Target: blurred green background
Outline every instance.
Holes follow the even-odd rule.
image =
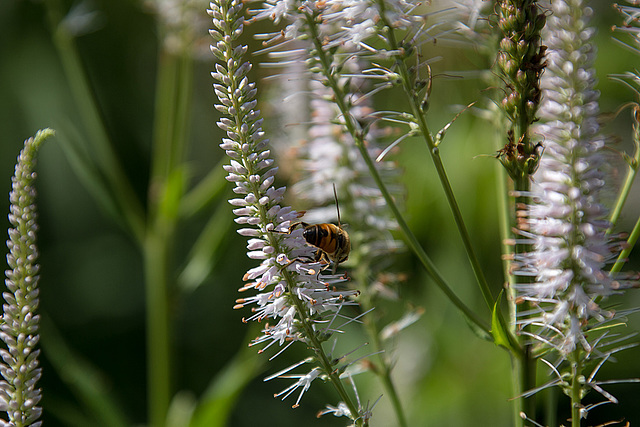
[[[145,315],[142,258],[138,246],[108,214],[74,171],[57,138],[43,145],[38,163],[39,239],[41,272],[42,356],[43,419],[46,426],[107,425],[100,411],[106,411],[128,426],[146,423]],[[245,239],[236,235],[227,201],[229,188],[216,196],[203,212],[180,224],[174,250],[174,271],[184,267],[186,255],[212,214],[229,217],[219,227],[220,246],[209,262],[213,269],[201,285],[172,297],[174,348],[174,388],[184,403],[199,399],[238,353],[242,355],[238,370],[252,378],[236,399],[228,399],[229,425],[328,426],[345,425],[344,419],[314,417],[327,403],[336,404],[337,397],[329,386],[316,382],[294,411],[291,398],[283,403],[272,396],[290,384],[276,381],[263,383],[262,378],[306,356],[303,346],[295,346],[270,363],[253,349],[246,351],[246,342],[259,331],[239,321],[249,310],[232,311],[243,273],[255,263],[245,257]],[[420,321],[407,329],[393,345],[396,382],[413,426],[510,426],[510,363],[507,353],[476,337],[456,310],[430,282],[415,259],[406,253],[398,262],[409,277],[400,295],[426,310]],[[119,0],[85,2],[97,15],[91,31],[77,38],[77,48],[118,158],[140,201],[147,200],[159,43],[155,17],[142,2]],[[79,121],[79,113],[54,44],[42,2],[3,0],[0,4],[0,168],[0,212],[8,212],[8,196],[14,163],[24,140],[41,128],[54,127],[64,139],[77,132],[80,142],[89,134]],[[450,130],[442,147],[442,155],[473,240],[496,294],[502,285],[496,199],[495,134],[489,123],[471,114],[463,114]],[[462,299],[488,318],[425,147],[415,140],[406,140],[397,159],[406,187],[406,216],[423,245]],[[205,56],[194,62],[188,161],[191,187],[218,166],[223,153],[217,146],[222,135],[215,125],[217,118],[211,84],[212,58]],[[640,57],[613,43],[610,27],[622,21],[608,1],[593,2],[599,54],[597,66],[602,111],[612,111],[637,97],[627,88],[606,76],[636,69]],[[455,115],[452,104],[465,105],[493,94],[480,79],[435,78],[429,119],[435,133]],[[604,406],[591,412],[588,425],[623,419],[640,424],[640,384],[607,386],[621,404]],[[428,55],[444,58],[433,67],[435,75],[489,67],[490,63],[472,51],[437,44]],[[600,379],[640,378],[640,348],[625,351],[601,370]],[[614,148],[632,153],[628,111],[610,122],[605,130],[620,137]],[[640,198],[637,184],[618,229],[630,230],[640,210]],[[363,400],[375,401],[382,390],[371,375],[357,377]],[[376,407],[373,426],[394,426],[394,417],[384,397]],[[640,295],[632,291],[619,301],[623,307],[640,307]],[[399,101],[382,96],[376,100],[381,110]],[[235,373],[224,384],[242,385],[242,374]],[[638,315],[629,319],[629,332],[640,329]],[[348,338],[355,346],[366,339],[354,331]],[[79,390],[98,387],[93,401]],[[638,270],[638,251],[631,256],[631,268]],[[255,80],[266,73],[256,67]],[[62,1],[61,8],[68,9],[73,3]],[[584,402],[601,400],[591,394]]]

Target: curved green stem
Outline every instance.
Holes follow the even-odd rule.
[[[492,310],[495,301],[483,272],[478,258],[472,245],[471,240],[452,188],[440,156],[439,149],[430,132],[424,115],[420,107],[421,100],[416,100],[413,95],[414,89],[411,84],[412,80],[406,64],[401,58],[397,58],[396,63],[405,93],[408,99],[412,114],[429,149],[430,154],[460,235],[471,266],[488,308]],[[387,34],[391,51],[402,51],[395,37],[392,24],[387,20],[385,10],[386,6],[384,0],[378,0],[381,19],[387,29]]]
[[[638,169],[640,165],[640,140],[639,142],[640,134],[638,129],[634,129],[634,138],[635,150],[633,158],[625,156],[628,160],[629,169],[626,176],[625,182],[619,194],[610,217],[610,225],[607,231],[607,235],[611,233],[615,227],[620,216],[629,194],[634,181],[637,175]]]
[[[615,227],[620,216],[638,172],[640,164],[640,131],[637,124],[634,128],[634,138],[635,150],[633,158],[628,158],[629,169],[623,186],[618,197],[610,218],[610,225],[607,230],[607,234],[611,233]],[[640,235],[640,219],[639,217],[626,243],[626,245],[619,255],[615,263],[610,270],[610,275],[620,271],[626,262]]]
[[[473,323],[487,332],[489,326],[474,313],[460,300],[437,270],[435,266],[419,243],[407,224],[381,178],[366,148],[363,134],[360,130],[359,126],[351,114],[345,100],[344,91],[331,71],[331,62],[323,48],[321,40],[317,31],[316,24],[313,16],[307,14],[306,19],[310,29],[311,39],[315,46],[317,57],[322,66],[323,72],[329,86],[334,93],[335,97],[334,101],[340,110],[345,120],[345,126],[354,139],[355,143],[373,178],[380,190],[384,199],[394,215],[409,247],[416,255],[427,272],[438,286],[459,310]]]
[[[615,263],[612,267],[609,274],[613,274],[619,272],[627,261],[629,256],[635,245],[637,241],[640,236],[640,217],[636,222],[636,223],[626,243],[627,243],[624,249],[620,253]]]

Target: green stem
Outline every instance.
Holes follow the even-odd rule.
[[[610,225],[607,231],[607,235],[611,233],[615,227],[620,216],[629,194],[633,183],[637,175],[638,169],[640,165],[640,131],[637,125],[634,129],[634,138],[635,150],[633,158],[628,158],[629,169],[626,176],[625,182],[615,203],[610,219]]]
[[[370,157],[365,145],[364,136],[355,120],[351,114],[345,100],[345,95],[341,86],[331,72],[331,63],[324,49],[316,27],[314,17],[306,14],[306,19],[310,29],[312,40],[316,49],[317,59],[321,63],[324,75],[335,96],[334,101],[340,110],[345,120],[345,126],[354,139],[355,144],[358,149],[381,193],[392,213],[395,217],[409,247],[416,255],[427,272],[438,286],[459,310],[472,322],[484,330],[488,332],[489,326],[483,321],[464,304],[451,289],[437,270],[435,266],[419,243],[407,224],[381,178],[373,161]]]
[[[193,61],[187,53],[177,55],[166,52],[160,52],[158,62],[158,81],[156,89],[156,96],[154,130],[154,152],[152,166],[151,177],[165,177],[171,174],[176,168],[181,167],[184,156],[184,151],[187,145],[190,107],[192,92],[192,67]]]
[[[624,248],[620,253],[615,263],[612,267],[609,274],[613,274],[619,272],[627,261],[629,256],[635,245],[637,241],[640,236],[640,217],[636,222],[636,223],[628,239]]]
[[[168,268],[170,256],[170,239],[171,231],[162,227],[154,227],[157,229],[150,230],[145,241],[144,250],[145,276],[147,313],[146,317],[147,331],[147,377],[149,426],[154,427],[164,426],[170,400],[171,388],[170,331],[169,297],[169,273]]]
[[[507,300],[508,304],[511,329],[511,333],[515,338],[516,334],[516,316],[517,312],[516,303],[516,295],[514,283],[509,283],[513,277],[511,273],[514,245],[509,243],[512,238],[512,225],[510,220],[512,209],[510,205],[508,196],[509,192],[508,176],[503,166],[496,161],[497,189],[499,208],[499,213],[500,235],[502,244],[503,264],[504,277],[509,281],[506,284]],[[524,367],[525,355],[511,352],[512,384],[514,395],[519,396],[526,390],[523,386],[523,380],[522,373],[528,370]],[[513,426],[523,426],[524,422],[520,414],[525,411],[523,400],[525,398],[517,398],[513,400]]]
[[[429,149],[430,154],[453,216],[474,274],[479,285],[484,299],[489,309],[493,309],[495,301],[483,272],[478,258],[473,248],[469,234],[440,156],[439,148],[432,138],[424,115],[420,108],[421,100],[416,100],[413,95],[414,89],[411,84],[412,80],[406,64],[401,58],[397,58],[396,63],[403,87],[413,114],[422,135]],[[395,37],[393,26],[389,21],[385,12],[386,6],[384,0],[378,0],[381,19],[387,29],[387,33],[390,49],[394,51],[402,51]]]
[[[580,349],[577,347],[573,354],[575,359],[572,363],[572,373],[571,396],[571,411],[572,415],[571,419],[572,427],[580,427],[581,423],[581,410],[582,406],[581,402],[582,394],[581,373],[582,369],[580,357]]]
[[[397,57],[396,62],[398,73],[401,77],[403,87],[411,108],[411,112],[426,143],[446,197],[468,258],[487,307],[492,311],[495,301],[490,288],[472,244],[470,237],[452,188],[440,156],[440,150],[432,137],[425,117],[420,107],[421,100],[417,100],[413,95],[414,89],[411,84],[412,80],[406,64],[402,58]],[[403,51],[397,41],[391,24],[388,20],[385,12],[386,6],[384,0],[377,0],[381,19],[387,29],[387,33],[390,49],[394,51]]]
[[[170,291],[176,286],[171,271],[172,251],[184,183],[181,173],[188,137],[188,122],[192,89],[192,60],[188,52],[177,54],[159,51],[154,130],[152,150],[151,173],[149,188],[149,225],[144,245],[145,277],[147,312],[148,409],[150,427],[160,427],[165,425],[171,397],[171,355],[172,341],[170,301]]]
[[[305,336],[313,350],[323,370],[328,376],[331,383],[336,390],[341,399],[349,409],[352,415],[356,416],[359,412],[358,406],[347,392],[340,377],[339,372],[334,368],[332,363],[325,353],[321,343],[318,339],[316,332],[308,317],[308,313],[302,301],[296,297],[294,292],[296,285],[292,277],[290,272],[285,269],[285,279],[288,285],[288,289],[297,311],[302,327],[305,332]],[[360,427],[365,425],[364,421],[360,418],[355,420],[355,425]]]
[[[615,227],[620,216],[636,177],[640,163],[640,131],[637,124],[634,128],[634,138],[635,150],[633,158],[628,159],[629,169],[623,186],[617,200],[610,219],[610,225],[607,230],[607,234],[611,233]],[[639,217],[628,239],[626,245],[619,255],[615,263],[610,270],[610,275],[620,271],[626,262],[640,235],[640,219]]]
[[[519,334],[522,351],[516,361],[519,372],[518,379],[518,395],[520,396],[527,391],[534,389],[536,385],[536,362],[532,353],[533,349],[526,335]],[[516,214],[517,221],[524,220],[517,215],[519,207],[524,206],[529,206],[531,202],[529,195],[530,189],[530,180],[528,174],[515,181],[514,186],[516,192],[515,205]],[[522,400],[519,404],[524,412],[531,418],[535,417],[536,404],[534,396],[526,398],[522,397],[517,400]],[[511,274],[510,287],[514,289],[517,284],[529,283],[533,279],[528,276],[519,276]],[[524,243],[516,243],[514,251],[516,255],[522,255],[528,253],[532,250],[532,245]],[[525,300],[520,305],[520,310],[527,313],[530,307],[529,302]],[[514,309],[514,315],[513,320],[515,326],[516,314]]]

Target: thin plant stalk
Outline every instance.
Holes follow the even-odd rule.
[[[188,52],[175,53],[164,51],[159,53],[158,67],[159,75],[156,90],[156,105],[149,198],[148,225],[143,250],[147,312],[147,336],[148,402],[149,421],[151,426],[164,426],[172,394],[171,367],[172,330],[171,325],[170,295],[175,286],[175,281],[171,272],[171,263],[180,203],[183,194],[184,180],[182,169],[188,137],[189,114],[192,89],[192,59]]]
[[[626,263],[630,254],[638,240],[640,236],[640,219],[638,219],[635,225],[626,242],[626,246],[624,248],[620,253],[616,261],[610,270],[610,274],[614,274],[620,272],[622,268]]]
[[[439,148],[431,136],[425,117],[412,94],[415,90],[411,86],[411,78],[405,62],[397,59],[396,63],[411,110],[427,146],[452,213],[470,263],[486,304],[491,311],[495,302],[481,266],[472,244],[469,234],[440,156]],[[400,47],[395,37],[393,27],[389,21],[385,12],[386,6],[384,0],[377,0],[381,18],[387,30],[387,34],[391,50],[400,52]]]
[[[381,178],[373,161],[370,157],[364,142],[364,135],[357,124],[349,113],[342,88],[334,76],[326,70],[331,70],[330,61],[323,49],[322,43],[317,33],[313,16],[306,14],[306,20],[311,32],[310,37],[314,44],[318,61],[321,63],[327,83],[335,95],[334,101],[340,110],[344,118],[347,130],[352,136],[356,145],[372,176],[397,221],[399,226],[405,237],[407,244],[416,255],[427,272],[438,286],[459,310],[473,323],[486,332],[489,329],[485,322],[474,313],[462,302],[448,285],[426,253],[407,224]]]
[[[533,354],[533,348],[525,334],[520,334],[521,352],[511,359],[515,364],[517,391],[520,396],[527,391],[534,389],[536,385],[536,379],[537,363]],[[530,193],[531,181],[528,175],[519,180],[514,181],[514,186],[516,194],[515,205],[516,219],[518,215],[519,206],[528,206],[531,202],[531,198],[526,195]],[[521,407],[523,411],[531,417],[535,416],[536,401],[533,396],[527,397],[518,397],[516,407]],[[514,252],[516,256],[529,253],[533,247],[530,243],[516,243]],[[524,276],[512,275],[512,282],[510,287],[514,288],[516,284],[531,282],[532,278]],[[526,300],[520,303],[519,310],[524,313],[529,310],[531,305]],[[512,302],[513,306],[512,312],[515,313],[515,298]],[[519,416],[519,411],[516,410],[515,414],[516,420]],[[522,424],[522,418],[519,424]]]
[[[160,230],[156,229],[150,231],[145,241],[144,251],[145,279],[147,338],[147,357],[148,417],[150,426],[163,426],[169,406],[171,385],[170,338],[171,333],[169,309],[168,305],[169,295],[168,287],[170,282],[167,267],[170,252],[168,242],[170,231],[163,228]]]
[[[545,66],[543,61],[545,49],[540,42],[540,33],[546,22],[546,16],[541,11],[535,0],[501,0],[496,5],[497,19],[495,27],[499,37],[497,56],[495,66],[504,83],[505,95],[500,104],[506,118],[506,143],[498,152],[498,158],[510,177],[515,198],[511,211],[503,221],[503,228],[510,227],[515,238],[509,239],[514,245],[513,249],[509,249],[503,253],[510,267],[506,272],[510,296],[508,300],[513,334],[518,335],[518,350],[511,350],[516,395],[514,417],[514,425],[521,426],[524,422],[519,413],[524,412],[527,417],[535,417],[535,398],[524,397],[526,392],[535,388],[536,372],[536,362],[533,356],[527,330],[518,331],[516,327],[516,313],[530,311],[529,303],[525,300],[516,307],[515,288],[533,282],[533,277],[526,275],[516,275],[510,260],[520,260],[534,248],[526,239],[520,238],[520,234],[528,229],[527,207],[531,204],[531,176],[536,170],[539,160],[539,146],[532,141],[530,127],[535,121],[541,98],[540,77]],[[506,183],[506,174],[501,174]]]
[[[620,216],[638,172],[638,169],[640,165],[640,123],[637,122],[640,117],[640,107],[636,106],[634,109],[634,125],[633,140],[635,148],[633,157],[625,155],[629,168],[624,182],[612,211],[609,221],[610,225],[607,231],[608,235],[614,229]]]
[[[640,107],[636,106],[634,109],[634,127],[633,138],[635,149],[633,157],[628,157],[627,161],[629,168],[623,185],[615,204],[610,217],[610,225],[607,231],[607,235],[611,233],[615,227],[628,197],[632,186],[636,178],[640,164],[640,124],[637,122],[640,115]],[[614,274],[621,271],[636,243],[640,234],[640,218],[639,218],[628,238],[625,246],[619,255],[615,263],[610,270],[610,274]]]
[[[505,170],[500,164],[496,164],[497,172],[497,186],[499,209],[499,214],[500,234],[502,243],[503,265],[504,278],[510,278],[512,275],[511,271],[512,265],[511,261],[513,253],[514,245],[509,243],[512,239],[512,225],[510,221],[511,215],[513,211],[510,205],[508,196],[508,178]],[[512,351],[510,354],[511,359],[512,381],[512,387],[517,395],[527,390],[523,387],[523,373],[526,372],[524,355]],[[507,298],[510,319],[515,319],[516,315],[515,299],[516,299],[515,287],[506,282]],[[523,425],[523,421],[520,415],[524,410],[523,398],[513,399],[513,408],[514,426]],[[513,320],[511,323],[511,334],[516,337],[516,324]]]
[[[571,365],[572,378],[570,398],[571,398],[571,423],[572,427],[580,427],[582,414],[581,415],[582,402],[581,404],[582,396],[582,383],[581,385],[582,375],[581,357],[580,354],[581,350],[578,346],[574,352],[574,360]]]

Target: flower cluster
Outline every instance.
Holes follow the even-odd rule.
[[[538,306],[543,311],[537,316],[527,318],[531,322],[543,321],[552,332],[561,327],[562,340],[556,343],[558,350],[565,355],[573,351],[577,343],[582,343],[586,350],[590,350],[579,324],[593,316],[601,318],[604,314],[595,303],[595,296],[609,296],[616,285],[603,268],[611,258],[610,246],[605,232],[607,211],[599,199],[599,192],[604,185],[602,167],[605,157],[603,152],[604,138],[599,135],[598,114],[598,92],[594,90],[595,78],[592,66],[596,48],[589,42],[594,30],[584,24],[591,10],[585,9],[580,1],[572,1],[568,2],[554,2],[554,14],[550,17],[545,39],[548,49],[548,69],[542,81],[544,97],[539,114],[544,123],[537,127],[537,133],[545,136],[545,151],[536,178],[537,188],[533,190],[538,202],[530,207],[530,226],[536,249],[527,255],[526,262],[530,268],[522,271],[536,275],[535,283],[519,285],[519,294],[536,302],[553,302]]]
[[[358,52],[379,57],[386,57],[397,55],[399,51],[387,49],[377,43],[373,46],[372,40],[385,37],[383,28],[388,25],[394,29],[406,31],[406,41],[413,47],[442,37],[453,30],[450,24],[455,21],[444,14],[453,16],[457,13],[454,7],[434,12],[440,18],[433,25],[427,26],[429,14],[423,12],[423,2],[416,1],[394,0],[381,2],[369,0],[354,0],[350,1],[332,0],[322,2],[295,0],[280,1],[276,0],[267,0],[262,2],[262,7],[251,10],[256,19],[270,19],[277,24],[286,21],[285,30],[272,33],[268,40],[272,41],[289,41],[308,33],[307,23],[309,17],[319,18],[319,31],[326,49],[340,47],[350,52]]]
[[[40,417],[42,410],[38,405],[41,398],[41,390],[35,387],[41,375],[38,359],[39,351],[35,348],[38,342],[39,317],[36,313],[39,303],[38,275],[39,267],[37,263],[38,254],[35,242],[36,222],[35,191],[33,186],[36,176],[34,169],[36,152],[43,141],[54,133],[47,129],[37,133],[35,137],[25,141],[25,145],[18,158],[12,182],[9,220],[13,228],[9,229],[9,238],[7,245],[10,251],[7,257],[10,270],[6,271],[5,283],[9,292],[3,294],[5,301],[0,336],[8,348],[0,350],[3,362],[0,366],[0,371],[4,380],[0,382],[0,399],[2,403],[2,410],[7,412],[10,423],[0,421],[1,425],[24,425],[37,426],[41,425]]]
[[[601,191],[605,185],[604,165],[607,160],[604,152],[605,138],[601,136],[597,117],[599,93],[594,89],[596,82],[593,66],[595,47],[590,41],[595,30],[587,25],[592,11],[579,0],[554,1],[542,42],[548,46],[547,69],[542,79],[543,99],[539,112],[542,123],[537,126],[536,133],[544,137],[545,151],[535,178],[536,185],[533,190],[534,203],[529,210],[530,234],[526,233],[534,245],[534,250],[516,259],[522,263],[518,274],[536,277],[533,283],[519,284],[516,288],[520,298],[530,301],[532,310],[520,313],[519,323],[524,328],[530,328],[528,334],[544,346],[551,346],[563,360],[567,360],[575,367],[590,358],[606,354],[604,349],[610,342],[605,338],[611,331],[601,327],[616,314],[601,307],[602,299],[633,284],[623,277],[613,277],[604,269],[616,254],[616,246],[606,233],[608,227],[607,210],[601,202]],[[600,332],[593,332],[597,325]],[[596,383],[587,383],[594,388]]]
[[[235,184],[234,192],[240,196],[229,201],[235,207],[236,223],[248,226],[239,230],[239,234],[250,238],[247,245],[249,258],[261,260],[261,264],[249,270],[244,276],[246,283],[240,291],[255,290],[258,294],[237,300],[237,309],[254,303],[253,314],[245,320],[262,321],[265,326],[262,335],[254,340],[252,345],[262,345],[261,352],[275,344],[287,347],[297,341],[303,341],[315,352],[315,356],[267,378],[290,378],[289,371],[305,363],[316,363],[309,373],[298,376],[299,380],[280,394],[285,398],[297,389],[301,389],[296,405],[313,380],[318,377],[336,379],[335,373],[344,369],[336,364],[342,359],[324,354],[321,343],[329,339],[337,326],[334,321],[345,316],[340,312],[345,305],[354,304],[348,299],[357,292],[335,289],[344,278],[322,274],[323,265],[314,259],[315,249],[306,244],[300,228],[290,229],[302,215],[288,207],[281,206],[285,188],[274,186],[276,170],[262,127],[260,112],[256,109],[256,85],[248,81],[247,74],[251,67],[250,63],[241,60],[248,47],[233,44],[243,31],[242,1],[211,2],[208,12],[213,19],[213,28],[210,33],[214,40],[211,50],[218,62],[212,75],[216,82],[213,86],[220,103],[216,107],[223,115],[217,125],[228,134],[220,146],[230,158],[230,163],[224,167],[228,174],[227,179]],[[349,415],[355,418],[359,409],[351,405]],[[272,319],[275,323],[265,322]]]
[[[638,36],[640,32],[639,22],[640,16],[640,8],[637,1],[631,0],[627,0],[628,5],[615,4],[614,6],[624,17],[623,26],[613,26],[614,31],[618,31],[622,33],[627,33],[631,35],[633,46],[620,42],[630,49],[634,50],[636,53],[640,53],[640,40]]]
[[[540,103],[541,92],[539,84],[541,75],[545,65],[544,60],[545,48],[540,39],[540,31],[545,26],[546,14],[540,8],[535,0],[517,2],[502,0],[497,3],[498,20],[497,25],[500,32],[499,50],[495,65],[497,71],[505,83],[505,95],[501,103],[501,107],[511,124],[508,131],[508,143],[500,150],[498,158],[514,181],[525,180],[536,171],[538,163],[538,146],[531,143],[526,129],[536,120],[536,113]]]

